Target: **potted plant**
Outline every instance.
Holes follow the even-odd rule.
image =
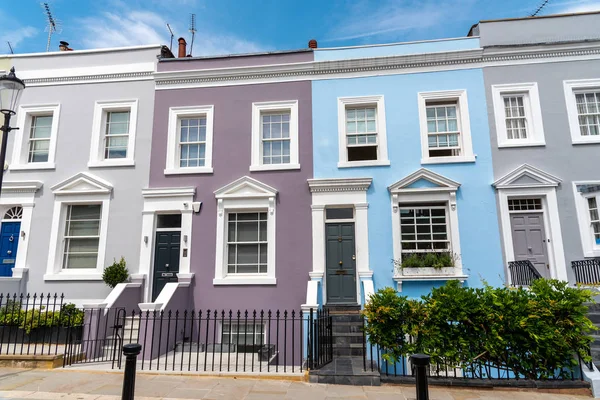
[[[403,256],[401,260],[394,260],[398,275],[407,276],[420,276],[427,275],[444,276],[453,275],[455,272],[455,263],[458,256],[450,251],[441,251],[443,252],[410,253]]]
[[[122,257],[117,263],[116,259],[113,264],[105,268],[102,277],[103,281],[111,288],[115,288],[117,284],[127,282],[129,278],[129,274],[124,257]]]

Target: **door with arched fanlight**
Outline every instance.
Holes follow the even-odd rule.
[[[16,258],[20,233],[21,220],[23,211],[22,207],[16,205],[5,212],[0,225],[0,276],[12,276],[12,269],[15,265]]]

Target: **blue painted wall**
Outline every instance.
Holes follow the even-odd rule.
[[[490,143],[483,76],[481,69],[344,79],[313,81],[313,120],[314,178],[359,177],[373,177],[373,183],[367,194],[368,203],[370,267],[374,272],[375,290],[387,286],[396,287],[393,277],[393,251],[389,185],[424,167],[462,184],[457,194],[457,202],[463,271],[470,276],[466,284],[475,287],[482,286],[482,279],[493,285],[502,285],[504,272],[494,190],[491,185],[493,178]],[[459,90],[466,89],[467,93],[474,155],[478,156],[475,163],[420,165],[421,151],[417,93],[424,91]],[[362,96],[383,95],[385,100],[388,149],[391,166],[375,167],[337,168],[338,152],[337,98],[345,96]],[[429,292],[432,287],[441,285],[445,282],[405,282],[403,284],[403,294],[413,297]],[[417,187],[423,183],[415,182]]]
[[[350,47],[334,49],[316,49],[314,52],[314,61],[321,61],[360,58],[390,56],[426,53],[476,49],[480,47],[478,38],[468,37],[469,38],[447,39],[429,41],[401,43],[385,45]]]

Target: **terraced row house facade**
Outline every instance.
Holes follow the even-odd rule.
[[[600,181],[594,165],[599,144],[598,35],[593,30],[600,13],[588,14],[481,22],[464,38],[382,45],[321,49],[314,43],[302,50],[217,57],[186,57],[185,40],[179,40],[179,58],[162,46],[7,56],[0,59],[1,69],[13,65],[27,84],[16,117],[17,131],[9,141],[8,169],[1,198],[0,289],[5,292],[63,292],[78,303],[131,306],[147,310],[172,309],[305,309],[334,304],[362,305],[375,290],[390,286],[410,297],[417,297],[452,279],[470,286],[513,284],[508,263],[529,259],[541,275],[576,282],[570,263],[600,255],[600,222],[597,207]],[[127,261],[132,280],[110,291],[101,280],[102,270],[122,255]],[[420,263],[427,257],[437,265]]]

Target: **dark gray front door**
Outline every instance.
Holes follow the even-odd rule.
[[[156,233],[154,271],[152,295],[152,302],[156,299],[163,287],[169,282],[177,282],[177,273],[179,272],[180,252],[180,239],[181,235],[179,231],[160,231]]]
[[[356,304],[357,300],[356,295],[356,273],[355,252],[354,229],[354,223],[332,223],[326,225],[326,281],[327,303],[351,303]]]
[[[514,255],[516,261],[525,260],[531,261],[538,271],[544,277],[549,277],[549,265],[546,242],[545,232],[542,213],[520,213],[516,214],[511,214],[511,221]]]

